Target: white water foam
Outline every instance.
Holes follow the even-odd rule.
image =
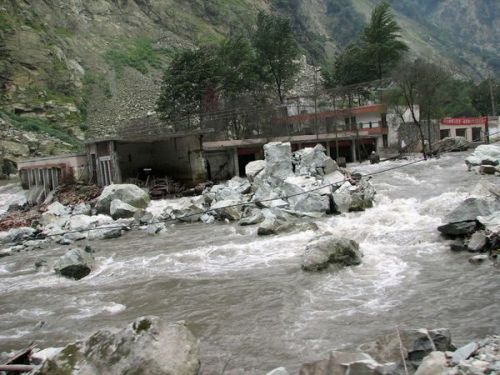
[[[0,215],[3,215],[8,209],[10,205],[17,204],[22,205],[26,203],[26,197],[25,192],[19,184],[13,183],[0,187]]]

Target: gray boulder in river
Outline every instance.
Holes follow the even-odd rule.
[[[466,236],[475,232],[477,228],[477,218],[480,216],[487,216],[499,210],[500,210],[500,203],[496,200],[472,198],[468,198],[463,202],[444,218],[444,220],[447,224],[438,227],[439,232],[452,237],[459,236]]]
[[[157,317],[141,317],[120,331],[100,330],[84,341],[80,341],[68,345],[55,357],[46,361],[36,375],[111,375],[134,374],[163,375],[197,375],[200,369],[199,352],[199,342],[187,328],[181,323],[168,324]]]
[[[91,271],[94,265],[94,258],[90,252],[89,247],[84,250],[79,248],[74,248],[65,253],[57,262],[54,266],[54,270],[59,274],[66,277],[71,278],[78,280],[88,275]]]
[[[342,267],[343,266],[359,265],[363,255],[359,248],[358,243],[352,240],[344,238],[339,238],[332,235],[323,235],[323,236],[308,243],[305,250],[302,263],[302,269],[306,271],[317,271],[325,269],[331,264],[335,264]]]

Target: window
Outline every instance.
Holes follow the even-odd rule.
[[[456,129],[456,136],[459,137],[463,137],[467,139],[466,132],[467,129],[463,128],[459,128],[461,129]]]
[[[443,139],[447,137],[450,137],[450,129],[441,129],[440,132],[440,139]]]
[[[383,147],[386,148],[388,147],[388,137],[385,133],[382,137],[383,143]]]

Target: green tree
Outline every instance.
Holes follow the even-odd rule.
[[[280,102],[283,103],[286,91],[292,84],[295,77],[298,71],[298,65],[295,60],[298,58],[299,50],[296,40],[294,39],[291,22],[287,19],[279,16],[259,12],[257,19],[257,29],[253,36],[253,45],[255,49],[258,63],[261,67],[261,80],[273,85]]]
[[[396,82],[404,104],[406,108],[410,111],[414,124],[417,126],[422,144],[425,145],[425,139],[422,118],[426,118],[429,144],[431,146],[431,119],[439,107],[441,89],[448,80],[448,74],[439,67],[431,63],[418,59],[414,61],[401,61],[397,68],[393,71],[393,78]],[[425,159],[426,158],[425,147],[422,151]]]
[[[159,98],[157,102],[157,108],[164,119],[172,120],[181,117],[189,117],[202,109],[204,95],[210,90],[214,90],[218,83],[219,71],[220,67],[218,63],[217,49],[212,47],[203,47],[196,50],[185,50],[177,53],[174,57],[171,63],[164,73],[163,81]]]
[[[497,81],[491,80],[491,90],[490,87],[490,79],[485,79],[476,86],[472,88],[471,93],[471,101],[473,106],[480,115],[483,116],[492,115],[492,99],[491,94],[493,94],[494,105],[497,112],[500,107],[500,86]]]
[[[323,69],[322,70],[325,88],[332,88],[370,81],[376,78],[370,68],[370,66],[365,57],[365,52],[356,44],[351,44],[336,57],[332,67]]]
[[[255,53],[249,41],[242,36],[232,36],[221,42],[217,54],[218,63],[220,67],[219,78],[221,94],[224,98],[235,97],[247,93],[253,93],[262,89],[262,83],[259,76],[259,68],[256,59]]]
[[[408,46],[404,42],[400,40],[400,28],[396,22],[390,10],[390,4],[384,1],[372,11],[371,16],[370,23],[364,28],[361,39],[361,47],[366,57],[372,66],[378,79],[380,79],[394,67],[397,65],[404,53],[408,50]]]

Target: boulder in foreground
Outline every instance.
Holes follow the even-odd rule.
[[[182,323],[168,324],[155,317],[141,317],[120,331],[100,330],[85,341],[81,341],[68,345],[55,357],[45,362],[37,375],[74,375],[78,374],[93,375],[105,374],[110,375],[135,374],[162,375],[197,375],[200,368],[198,341]]]

